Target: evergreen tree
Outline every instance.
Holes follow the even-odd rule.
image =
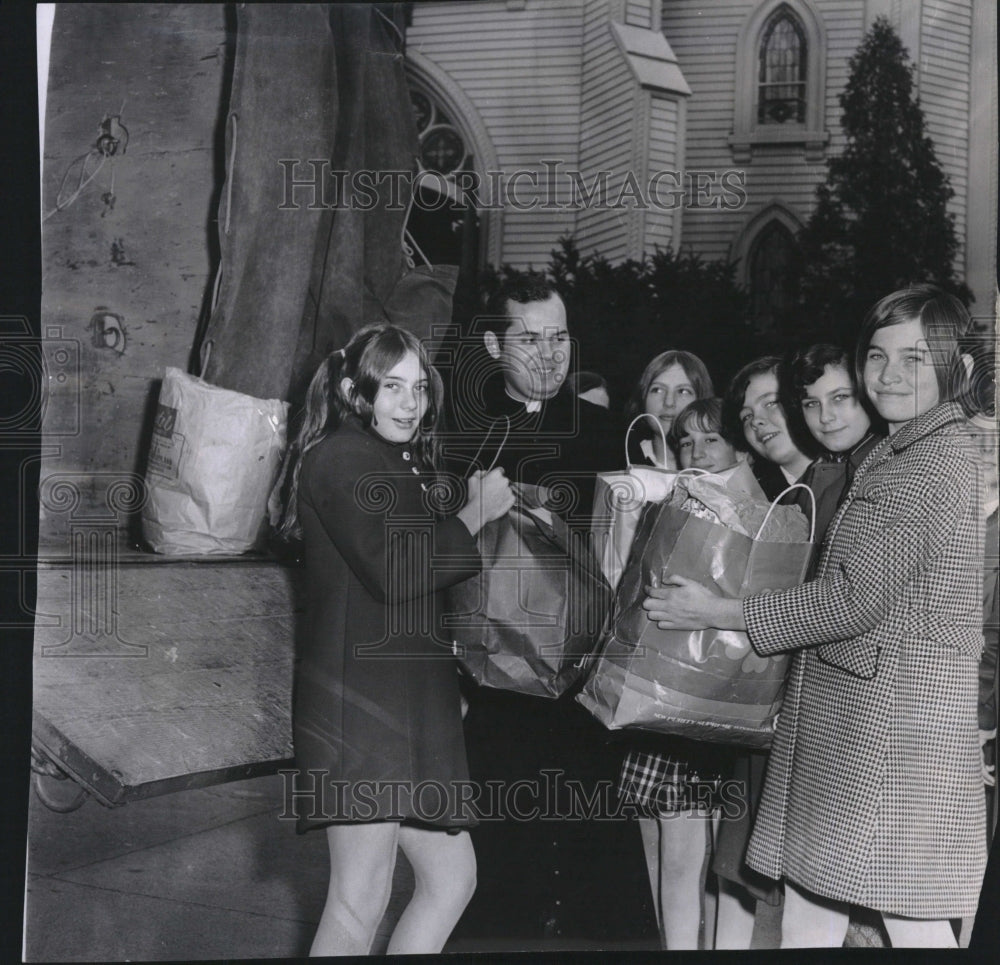
[[[953,192],[926,133],[924,116],[914,89],[913,71],[906,49],[886,18],[877,18],[849,63],[850,77],[840,99],[846,146],[842,154],[829,160],[827,182],[818,187],[816,210],[799,236],[799,260],[796,273],[802,301],[801,328],[818,328],[851,340],[865,312],[878,298],[910,283],[931,281],[970,303],[972,293],[954,274],[954,262],[959,246],[952,215],[945,208]]]

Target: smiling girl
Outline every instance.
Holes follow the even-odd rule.
[[[876,412],[870,414],[857,389],[852,361],[846,349],[820,342],[792,356],[787,369],[787,390],[790,396],[789,419],[794,432],[797,426],[820,449],[821,455],[806,477],[817,498],[816,534],[820,543],[837,508],[846,496],[858,468],[871,450],[885,436],[885,427]]]
[[[629,459],[634,463],[644,462],[667,469],[677,469],[676,455],[670,447],[663,444],[664,436],[670,432],[675,418],[690,402],[712,396],[714,392],[711,378],[703,362],[692,353],[680,350],[668,350],[654,357],[645,367],[625,412],[629,421],[644,413],[659,421],[664,433],[653,427],[652,420],[644,420],[636,425],[635,437],[639,440],[636,453]]]
[[[779,391],[779,374],[781,359],[777,356],[764,356],[744,366],[732,379],[724,397],[723,414],[723,428],[731,442],[754,454],[752,465],[766,495],[772,500],[789,484],[798,481],[813,460],[799,448],[789,429]]]
[[[367,955],[388,901],[398,847],[414,867],[416,888],[390,939],[388,953],[439,953],[475,888],[475,860],[467,829],[476,822],[457,797],[468,780],[456,666],[450,648],[434,638],[427,624],[437,592],[472,575],[482,564],[473,537],[486,521],[505,515],[514,499],[501,469],[472,475],[465,505],[451,516],[435,512],[436,422],[442,399],[441,381],[416,338],[402,329],[384,325],[359,331],[345,349],[325,359],[309,386],[282,533],[304,537],[307,584],[307,618],[299,649],[293,715],[298,797],[294,801],[299,832],[325,827],[330,857],[330,889],[310,954]]]
[[[955,947],[949,919],[974,914],[987,854],[976,713],[978,660],[982,647],[983,526],[977,470],[963,449],[961,434],[972,407],[968,376],[972,361],[958,349],[970,319],[959,300],[929,286],[915,286],[882,298],[865,317],[855,355],[856,378],[869,402],[888,425],[889,436],[867,456],[827,534],[817,578],[794,589],[727,600],[679,576],[663,589],[650,589],[644,606],[662,627],[745,629],[759,654],[795,652],[747,861],[757,871],[786,882],[782,946],[840,946],[846,932],[850,903],[880,911],[893,946]]]
[[[670,950],[697,949],[704,902],[705,858],[713,843],[713,830],[725,802],[723,784],[733,765],[733,753],[729,747],[678,737],[653,734],[643,736],[631,735],[631,747],[622,764],[618,790],[624,802],[638,811],[638,821],[663,948]],[[714,397],[692,401],[673,418],[667,443],[677,452],[680,469],[697,469],[718,474],[733,469],[741,459],[735,449],[721,434],[721,402]],[[712,921],[707,924],[704,947],[712,948]]]

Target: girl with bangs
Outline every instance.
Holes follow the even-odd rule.
[[[391,325],[366,328],[321,364],[308,389],[302,426],[295,443],[294,470],[281,534],[305,539],[307,618],[299,649],[293,712],[297,793],[292,803],[299,833],[324,827],[330,854],[329,889],[311,955],[368,955],[389,898],[398,847],[414,867],[416,890],[390,936],[388,953],[438,953],[443,946],[475,888],[475,859],[467,829],[477,822],[461,798],[468,779],[456,665],[448,643],[435,637],[431,617],[437,592],[474,574],[482,563],[473,537],[486,522],[506,514],[514,500],[502,469],[470,477],[466,503],[459,509],[438,505],[436,424],[442,401],[441,381],[415,336]]]
[[[684,629],[713,627],[746,631],[761,655],[791,651],[795,654],[747,857],[748,866],[773,879],[785,879],[782,947],[840,947],[846,933],[851,903],[880,912],[894,947],[956,947],[951,919],[975,914],[986,860],[986,828],[976,710],[978,662],[982,648],[983,523],[978,473],[964,446],[965,427],[975,408],[969,386],[971,358],[959,349],[969,327],[969,315],[957,298],[922,284],[881,298],[866,316],[854,355],[855,378],[866,400],[887,425],[888,435],[866,456],[828,530],[816,578],[792,589],[728,600],[681,576],[649,591],[644,606],[661,627]]]
[[[636,809],[662,944],[668,950],[697,949],[703,916],[707,851],[711,849],[724,799],[724,781],[732,768],[733,748],[684,738],[632,733],[620,776],[618,790],[624,804]],[[742,458],[721,433],[721,400],[711,397],[711,381],[699,358],[679,352],[662,354],[648,366],[638,389],[641,399],[643,382],[647,385],[647,409],[663,422],[669,419],[667,439],[673,465],[682,469],[695,468],[725,476],[740,464]],[[707,391],[708,395],[677,407],[676,400],[687,392]],[[706,925],[705,947],[712,947],[712,926]],[[659,448],[652,453],[657,464],[664,465]],[[663,368],[664,357],[674,359]],[[732,928],[723,922],[723,930]]]
[[[678,468],[676,454],[669,446],[664,447],[663,436],[670,431],[676,416],[691,402],[712,396],[714,392],[712,380],[704,363],[694,354],[681,350],[667,350],[653,358],[645,368],[626,407],[626,416],[629,423],[642,413],[651,417],[637,423],[629,441],[629,460],[634,464],[647,464],[673,470]],[[664,430],[662,434],[654,424],[658,421]]]

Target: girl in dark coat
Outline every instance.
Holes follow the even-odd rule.
[[[416,888],[390,939],[388,953],[439,953],[475,888],[475,860],[467,829],[476,822],[468,807],[469,783],[462,729],[457,669],[449,644],[434,635],[434,594],[474,574],[481,562],[473,537],[485,522],[506,514],[514,498],[500,469],[470,478],[467,503],[450,516],[435,511],[436,420],[441,404],[441,382],[416,338],[404,330],[384,325],[363,330],[322,364],[309,387],[283,532],[304,536],[307,580],[307,628],[301,643],[293,713],[297,776],[297,830],[325,827],[331,862],[330,889],[310,954],[367,954],[388,901],[397,849],[401,847],[414,868]]]
[[[786,882],[782,946],[841,946],[851,903],[880,911],[894,947],[956,947],[949,919],[974,914],[986,859],[986,834],[976,716],[977,670],[982,646],[983,526],[977,469],[963,450],[962,436],[971,406],[967,379],[972,360],[960,352],[959,341],[969,326],[968,314],[958,300],[929,286],[915,286],[882,298],[865,317],[854,363],[865,396],[888,425],[889,435],[866,457],[828,531],[816,579],[795,588],[733,601],[681,577],[649,592],[645,608],[662,627],[744,629],[760,655],[795,651],[747,860],[754,870]]]

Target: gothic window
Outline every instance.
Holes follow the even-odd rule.
[[[804,149],[805,161],[815,163],[823,160],[830,134],[824,128],[827,43],[823,19],[814,0],[766,0],[754,6],[745,19],[738,39],[736,64],[733,132],[729,137],[734,161],[751,164],[755,147],[762,145]]]
[[[760,328],[772,328],[786,319],[793,306],[793,295],[790,282],[790,269],[795,246],[795,239],[787,227],[775,218],[763,227],[752,244],[749,257],[748,272],[752,317]]]
[[[788,7],[782,5],[772,16],[763,31],[759,51],[757,124],[804,123],[806,116],[808,43],[800,22]]]
[[[418,132],[420,150],[419,161],[423,169],[446,177],[463,168],[470,156],[461,135],[446,114],[423,92],[411,88],[410,95]]]
[[[414,193],[414,203],[409,213],[407,227],[421,254],[433,264],[453,264],[468,272],[474,271],[478,263],[479,235],[479,217],[474,207],[463,202],[462,193],[456,184],[456,173],[474,171],[474,159],[461,132],[438,102],[423,89],[411,84],[410,97],[417,129],[419,147],[417,160],[420,174]]]

